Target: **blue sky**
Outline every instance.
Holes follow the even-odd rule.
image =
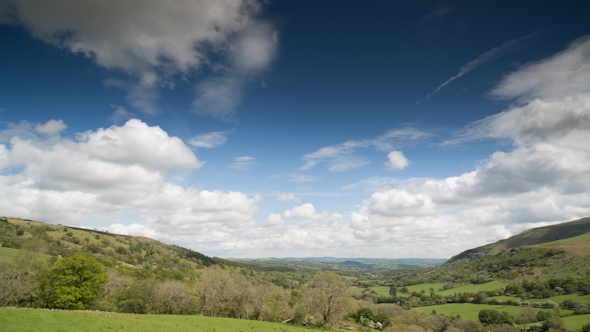
[[[354,257],[449,257],[467,249],[507,237],[528,229],[590,215],[590,88],[590,23],[586,18],[590,6],[586,2],[524,1],[437,1],[285,1],[281,2],[237,1],[61,1],[55,2],[2,0],[0,8],[0,214],[48,222],[103,229],[126,234],[143,235],[220,257],[321,256]]]

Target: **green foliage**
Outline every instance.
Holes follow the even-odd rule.
[[[120,311],[125,313],[146,314],[153,313],[156,309],[157,305],[155,299],[156,296],[155,291],[155,281],[147,279],[135,282],[123,292],[119,298],[119,302],[118,306]]]
[[[41,280],[43,293],[49,307],[63,309],[89,309],[97,297],[107,281],[107,275],[103,266],[94,258],[81,255],[78,254],[58,261],[52,269],[42,276]]]
[[[567,327],[564,321],[564,320],[559,317],[553,316],[555,317],[551,317],[545,321],[542,325],[541,331],[559,330],[563,330],[563,331],[567,330]]]
[[[513,324],[514,319],[511,314],[505,311],[500,312],[496,310],[484,309],[479,312],[478,318],[481,323],[485,325],[504,324]]]
[[[357,310],[355,315],[353,315],[353,319],[354,318],[356,322],[360,322],[361,318],[370,321],[374,321],[375,319],[375,314],[374,310],[368,307],[362,307]]]

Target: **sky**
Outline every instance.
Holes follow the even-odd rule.
[[[0,215],[147,237],[223,258],[306,257],[448,258],[468,249],[503,239],[529,229],[590,216],[590,22],[588,1],[298,1],[222,0],[210,1],[120,0],[0,0]]]

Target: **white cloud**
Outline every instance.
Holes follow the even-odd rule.
[[[207,44],[221,48],[231,34],[241,30],[248,22],[250,14],[248,7],[258,11],[258,6],[246,6],[244,1],[192,1],[179,3],[171,1],[145,0],[140,3],[109,0],[97,2],[66,0],[50,3],[41,3],[32,0],[10,1],[15,10],[15,17],[17,22],[27,27],[33,36],[45,42],[75,53],[81,53],[89,57],[93,57],[98,64],[106,68],[120,68],[136,74],[141,77],[151,75],[154,67],[161,68],[170,73],[187,71],[200,66],[206,58],[205,50]],[[2,23],[7,23],[6,16],[4,12]]]
[[[408,166],[409,165],[409,161],[404,155],[402,151],[392,151],[387,156],[389,161],[384,163],[387,166],[392,170],[402,170]]]
[[[66,129],[67,127],[68,126],[63,123],[63,120],[52,120],[54,119],[50,120],[44,124],[37,124],[34,129],[37,133],[39,133],[47,135],[55,135]]]
[[[286,210],[283,214],[283,217],[287,219],[293,219],[300,220],[311,219],[315,216],[316,212],[315,208],[314,207],[311,203],[307,203],[300,206],[297,206],[290,210]]]
[[[391,150],[395,144],[400,144],[407,141],[415,141],[421,139],[427,138],[430,134],[411,128],[397,129],[391,130],[384,134],[379,136],[374,139],[352,140],[336,145],[321,148],[315,152],[304,155],[301,159],[307,163],[299,169],[308,171],[320,163],[326,163],[330,165],[329,170],[333,172],[338,172],[345,171],[361,167],[369,164],[369,161],[353,154],[360,149],[371,148],[381,151]]]
[[[234,43],[229,46],[231,62],[229,68],[221,67],[222,74],[218,76],[207,78],[197,85],[196,90],[197,96],[192,105],[193,109],[197,114],[208,115],[226,122],[235,121],[235,109],[242,99],[242,89],[243,85],[268,67],[275,56],[278,42],[277,33],[272,25],[267,23],[250,21],[239,34]]]
[[[232,76],[226,77],[214,77],[206,79],[197,85],[196,91],[197,96],[191,105],[197,114],[210,116],[226,122],[229,122],[234,120],[236,106],[241,102],[242,96],[241,92],[242,80]]]
[[[285,211],[282,214],[282,218],[287,219],[301,221],[301,225],[309,226],[313,224],[318,225],[322,225],[322,227],[335,227],[339,225],[344,225],[346,222],[345,218],[339,213],[331,213],[327,211],[323,211],[319,213],[316,211],[314,206],[310,202],[305,204],[301,205]]]
[[[0,209],[7,215],[16,216],[48,222],[81,225],[93,222],[107,222],[113,225],[106,227],[114,232],[144,235],[169,242],[183,244],[204,234],[212,235],[207,239],[227,239],[230,233],[257,225],[252,216],[260,211],[261,195],[250,196],[236,191],[200,190],[167,181],[165,176],[168,172],[197,170],[203,164],[179,138],[170,136],[158,127],[150,127],[138,120],[130,120],[124,125],[80,133],[75,140],[52,136],[46,139],[13,136],[8,144],[0,144]],[[126,225],[127,220],[133,220],[134,224]]]
[[[527,102],[537,98],[547,99],[560,98],[590,92],[590,34],[576,40],[569,44],[566,50],[546,59],[525,65],[517,71],[505,76],[499,84],[492,91],[490,95],[505,99],[517,99],[522,102]]]
[[[573,43],[564,51],[552,57],[526,66],[504,78],[494,90],[496,95],[518,99],[522,104],[474,123],[463,130],[455,142],[465,142],[476,139],[504,139],[513,143],[510,151],[496,151],[480,166],[473,171],[443,179],[417,178],[396,182],[394,188],[385,187],[371,195],[351,217],[350,224],[356,239],[386,244],[390,241],[421,247],[423,252],[447,256],[483,243],[508,237],[525,229],[584,217],[590,215],[590,135],[590,72],[581,51],[590,49],[590,38],[582,38]],[[546,83],[538,77],[547,77]],[[572,89],[562,89],[571,84]],[[551,77],[546,73],[558,73]]]
[[[160,170],[165,172],[178,171],[188,171],[200,168],[204,163],[198,160],[192,151],[177,137],[171,137],[159,127],[151,127],[137,119],[132,119],[122,126],[115,126],[105,129],[101,128],[96,131],[90,131],[78,134],[77,150],[90,156],[108,162],[131,165],[136,164],[151,170]]]
[[[190,139],[187,143],[197,148],[215,148],[225,144],[227,142],[229,134],[233,131],[214,131],[216,132],[211,132],[195,136]]]
[[[293,193],[289,193],[287,194],[283,194],[277,195],[277,200],[284,202],[291,201],[298,203],[302,202],[301,201],[301,199],[294,194]]]
[[[117,125],[118,125],[129,120],[138,117],[132,112],[127,111],[124,107],[115,105],[110,105],[111,107],[115,109],[115,110],[112,115],[108,118],[108,120]]]
[[[254,163],[255,158],[253,157],[247,156],[243,156],[241,157],[237,157],[233,160],[232,164],[227,167],[231,168],[241,170],[249,169]]]
[[[160,114],[160,110],[157,103],[159,96],[158,92],[154,89],[145,87],[141,85],[134,85],[129,87],[126,99],[129,104],[135,108],[149,115],[154,116]]]
[[[281,214],[273,214],[275,213],[271,214],[267,217],[267,225],[272,226],[282,225],[284,222],[284,220]]]
[[[174,86],[172,80],[177,74],[186,79],[206,66],[213,68],[224,68],[219,78],[207,78],[198,85],[198,95],[193,105],[196,111],[228,121],[233,118],[234,109],[240,101],[242,86],[250,79],[265,69],[275,56],[277,45],[277,33],[271,23],[259,19],[263,2],[256,0],[220,0],[216,1],[202,0],[187,1],[159,0],[145,0],[138,2],[109,0],[95,1],[62,0],[48,3],[31,0],[8,0],[0,8],[0,23],[22,25],[36,38],[61,49],[93,59],[98,65],[108,69],[121,69],[137,78],[137,84],[128,85],[128,101],[134,107],[152,116],[160,112],[157,104],[158,94],[155,88],[162,86]]]

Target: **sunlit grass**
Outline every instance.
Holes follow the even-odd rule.
[[[166,315],[141,315],[114,313],[81,311],[35,310],[0,308],[0,330],[4,332],[21,331],[89,331],[87,332],[117,330],[138,332],[155,331],[171,332],[188,331],[221,332],[273,332],[296,331],[308,331],[315,330],[307,327],[257,321],[225,318],[204,317],[199,315],[186,316]]]

